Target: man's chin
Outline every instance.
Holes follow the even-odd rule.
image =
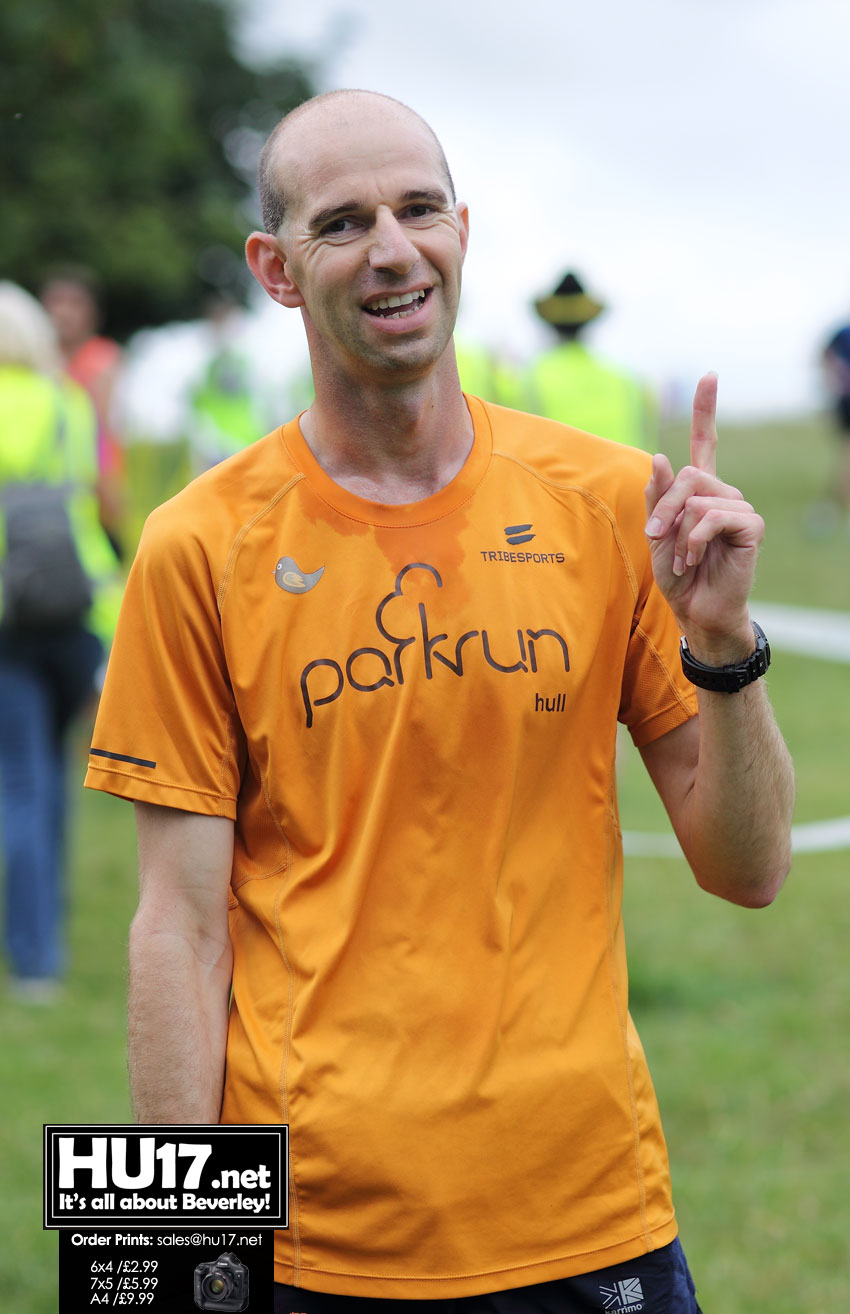
[[[407,374],[416,377],[426,374],[435,367],[453,343],[451,334],[444,339],[436,341],[432,338],[422,337],[397,338],[377,346],[370,344],[364,352],[363,358],[376,368],[386,372],[389,377],[397,378]]]
[[[317,380],[327,374],[346,381],[347,386],[384,382],[393,385],[422,378],[432,372],[447,352],[452,350],[452,332],[419,332],[377,336],[359,333],[348,336],[338,333],[335,347],[309,324],[308,335],[314,374]]]

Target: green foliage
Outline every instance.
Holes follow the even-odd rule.
[[[240,291],[250,188],[261,144],[281,115],[312,93],[309,72],[289,59],[263,71],[247,69],[234,54],[228,0],[22,0],[10,0],[0,8],[0,49],[4,68],[0,96],[0,174],[7,182],[0,231],[0,273],[35,290],[52,265],[71,262],[94,268],[108,290],[108,330],[121,338],[139,327],[197,315],[202,298],[212,289]]]
[[[850,1079],[846,1056],[850,998],[844,985],[850,917],[846,895],[847,853],[819,853],[798,857],[785,890],[770,909],[756,912],[735,908],[698,891],[684,861],[630,860],[625,914],[629,948],[632,1010],[652,1069],[669,1148],[681,1235],[704,1310],[730,1314],[769,1310],[773,1314],[805,1314],[841,1308],[846,1298],[848,1213],[846,1175],[850,1141],[847,1113]],[[836,768],[847,743],[835,739],[830,760]]]
[[[2,1117],[0,1121],[0,1157],[3,1187],[0,1193],[0,1308],[22,1314],[56,1314],[58,1286],[57,1235],[43,1232],[39,1184],[42,1170],[42,1123],[131,1122],[125,1060],[125,984],[128,929],[136,898],[135,834],[132,807],[81,789],[91,727],[81,727],[71,765],[75,809],[74,850],[69,897],[71,910],[70,949],[72,968],[64,996],[55,1005],[21,1005],[4,993],[0,999]]]

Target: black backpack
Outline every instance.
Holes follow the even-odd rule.
[[[75,487],[71,481],[51,483],[44,479],[24,482],[11,482],[0,487],[0,538],[3,544],[0,571],[2,586],[2,627],[8,630],[24,632],[58,628],[80,621],[92,603],[92,585],[81,564],[71,528],[68,504]],[[54,438],[67,467],[65,408],[59,400]]]

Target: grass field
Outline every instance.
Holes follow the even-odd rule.
[[[800,855],[785,891],[769,910],[749,913],[699,893],[681,859],[628,859],[626,909],[632,980],[632,1005],[655,1079],[670,1147],[680,1226],[706,1314],[820,1314],[847,1304],[850,1219],[846,1175],[850,1157],[850,995],[846,966],[850,911],[846,892],[847,852]],[[61,1004],[23,1007],[0,992],[2,1121],[0,1125],[0,1308],[14,1314],[54,1314],[57,1304],[57,1238],[41,1231],[41,1123],[129,1121],[124,1061],[125,935],[136,897],[132,808],[80,789],[87,741],[81,733],[76,749],[76,829],[71,887],[72,970]],[[816,535],[808,527],[807,509],[823,494],[832,458],[831,435],[816,419],[761,428],[728,429],[722,434],[721,474],[745,489],[769,523],[752,611],[758,618],[758,600],[850,610],[850,534],[824,522]],[[850,669],[845,665],[777,653],[768,681],[774,704],[795,758],[799,781],[798,821],[812,821],[850,814],[848,756],[850,737]],[[627,830],[661,831],[667,824],[635,754],[628,750],[622,762],[621,818]],[[174,481],[178,455],[145,451],[133,471],[139,519],[162,475]],[[668,433],[664,442],[679,463],[687,446],[682,432]]]

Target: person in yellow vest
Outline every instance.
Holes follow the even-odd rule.
[[[502,355],[470,339],[464,335],[455,333],[455,353],[460,383],[464,392],[498,404],[517,409],[529,409],[524,403],[524,388],[521,372]]]
[[[193,474],[199,474],[239,451],[264,434],[267,428],[254,368],[248,354],[238,345],[239,307],[235,301],[223,294],[215,294],[209,298],[206,307],[206,320],[209,333],[209,351],[201,371],[189,390],[187,420],[190,463]]]
[[[5,952],[14,991],[22,999],[40,1001],[53,995],[65,965],[63,894],[66,736],[73,720],[91,699],[120,606],[121,588],[117,559],[99,519],[96,413],[84,389],[64,374],[52,324],[40,304],[16,284],[0,283],[0,683],[0,792],[6,889]]]
[[[593,434],[650,451],[657,447],[657,412],[653,396],[640,381],[590,351],[583,341],[584,330],[605,310],[605,305],[588,295],[575,273],[567,272],[553,293],[534,301],[536,312],[557,333],[557,344],[544,352],[532,363],[527,376],[527,406],[532,412]]]

